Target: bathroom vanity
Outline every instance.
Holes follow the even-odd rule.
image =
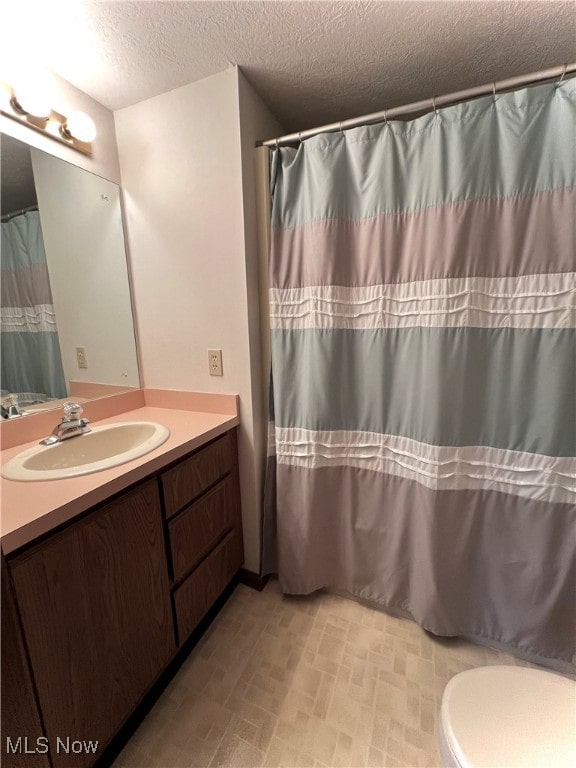
[[[9,490],[22,489],[22,502],[42,486],[58,500],[46,503],[56,509],[3,538],[2,578],[2,758],[5,766],[89,766],[94,764],[238,573],[243,559],[236,435],[237,417],[203,414],[193,439],[186,441],[183,423],[196,416],[166,409],[142,408],[134,412],[167,424],[172,434],[165,444],[138,461],[85,477],[47,483],[8,483]],[[81,486],[86,492],[79,498],[72,498]],[[90,503],[107,492],[109,497]]]

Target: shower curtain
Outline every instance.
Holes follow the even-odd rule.
[[[271,352],[272,356],[271,433],[264,525],[263,572],[278,572],[283,592],[302,595],[324,587],[344,591],[410,617],[435,634],[464,637],[560,668],[573,665],[576,621],[576,350],[575,327],[576,94],[574,81],[549,84],[452,106],[405,123],[394,122],[317,136],[293,148],[276,149],[271,161],[272,217],[270,269]]]
[[[39,215],[38,211],[30,211],[1,224],[1,256],[0,375],[2,394],[14,393],[18,395],[20,403],[24,405],[56,398],[66,397],[67,393],[62,362]]]

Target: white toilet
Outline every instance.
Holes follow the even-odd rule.
[[[576,768],[576,684],[569,679],[553,673],[529,668],[506,666],[487,666],[462,672],[451,679],[444,691],[441,708],[439,733],[441,765],[446,768]]]

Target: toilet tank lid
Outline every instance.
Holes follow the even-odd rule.
[[[573,768],[576,764],[576,683],[568,678],[547,671],[528,668],[507,666],[488,666],[462,672],[451,679],[444,691],[441,710],[441,723],[444,734],[462,768],[482,768],[486,766],[534,768]]]

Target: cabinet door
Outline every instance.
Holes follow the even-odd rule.
[[[7,568],[2,556],[1,577],[1,641],[0,645],[1,657],[1,757],[0,762],[3,768],[50,768],[43,740],[45,736],[41,725],[17,613]]]
[[[12,562],[11,571],[54,766],[73,766],[78,768],[92,764],[165,666],[175,650],[161,514],[156,482],[150,481],[91,514]],[[96,754],[66,752],[58,738],[68,744],[67,740],[99,742]]]

